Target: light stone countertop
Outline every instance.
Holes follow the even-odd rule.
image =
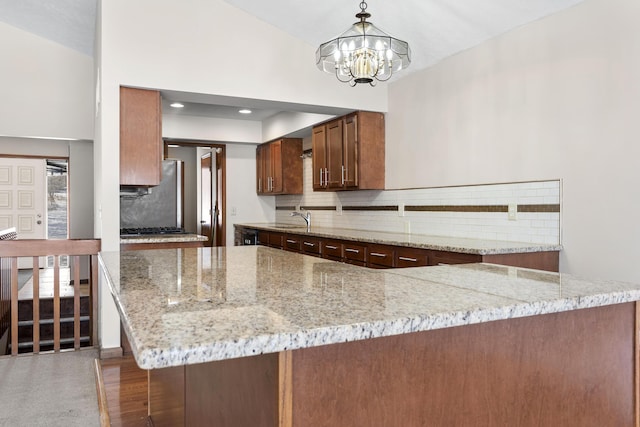
[[[233,225],[243,227],[270,231],[287,232],[304,235],[362,242],[384,244],[427,249],[479,255],[491,255],[555,251],[563,250],[561,245],[543,244],[465,238],[404,233],[398,233],[364,230],[322,227],[316,227],[312,226],[310,231],[306,231],[306,226],[302,225],[279,223],[239,223]]]
[[[583,280],[570,275],[485,264],[473,264],[386,270],[374,270],[261,246],[172,249],[100,253],[99,261],[119,311],[137,363],[143,370],[192,364],[323,345],[534,315],[558,312],[640,300],[640,285],[607,281]]]
[[[187,233],[185,234],[155,234],[143,235],[121,236],[120,241],[121,244],[146,243],[163,243],[188,242],[207,241],[207,237],[196,234]]]

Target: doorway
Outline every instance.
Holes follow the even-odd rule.
[[[221,144],[169,139],[164,139],[164,158],[176,158],[184,161],[184,215],[185,221],[182,227],[189,232],[194,232],[207,237],[206,246],[224,246],[226,241],[225,220],[225,204],[226,198],[225,167],[226,163],[225,146]]]

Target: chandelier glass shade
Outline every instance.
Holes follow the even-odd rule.
[[[346,31],[335,38],[320,45],[316,52],[316,64],[320,70],[334,74],[341,82],[348,82],[352,86],[362,83],[374,84],[374,79],[378,81],[386,81],[396,72],[408,67],[411,54],[408,43],[390,36],[367,20],[371,15],[366,12],[366,2],[362,1],[359,6],[361,10],[356,16],[359,20]]]

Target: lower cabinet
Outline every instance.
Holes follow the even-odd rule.
[[[369,245],[368,262],[368,266],[372,268],[390,268],[394,267],[394,250],[393,246],[373,244]]]
[[[342,261],[343,255],[343,245],[341,241],[335,240],[322,240],[321,243],[321,254],[322,258],[328,259],[336,261]]]
[[[284,233],[274,232],[269,232],[268,242],[268,246],[281,249],[284,247],[284,237],[285,237]]]
[[[498,264],[557,272],[559,268],[559,251],[516,254],[482,255],[380,244],[325,238],[273,231],[258,230],[257,244],[264,245],[285,250],[366,267],[382,269],[387,268],[400,268],[485,262]]]
[[[319,238],[307,236],[304,236],[301,240],[301,252],[305,254],[319,257],[321,254],[321,248],[320,244],[321,242]]]
[[[394,267],[398,268],[415,267],[434,265],[430,263],[430,255],[431,251],[417,248],[405,248],[399,247],[395,250],[394,261]]]
[[[301,243],[302,239],[297,235],[285,235],[284,240],[284,249],[289,251],[296,252],[300,252],[301,250]]]
[[[344,262],[356,265],[365,266],[367,265],[367,243],[344,242],[343,245],[343,260]]]

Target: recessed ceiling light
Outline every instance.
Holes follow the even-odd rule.
[[[178,102],[174,102],[170,104],[171,107],[176,108],[183,108],[184,106],[184,104]]]
[[[240,112],[238,113],[245,114],[250,114],[253,112],[249,109],[242,109],[238,111]]]

